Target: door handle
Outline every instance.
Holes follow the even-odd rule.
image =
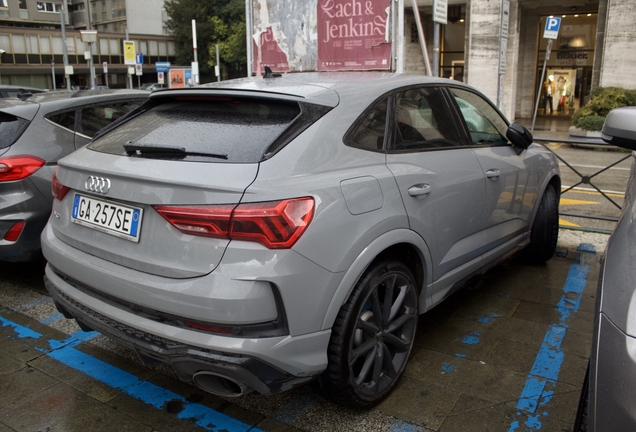
[[[491,169],[486,171],[486,177],[491,179],[492,180],[497,180],[500,175],[500,171],[497,169]]]
[[[413,197],[415,197],[428,194],[429,193],[431,189],[430,185],[426,184],[420,184],[412,186],[408,190],[408,194]]]

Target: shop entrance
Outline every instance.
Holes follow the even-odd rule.
[[[542,82],[538,115],[571,117],[574,112],[586,103],[591,87],[591,80],[594,54],[597,19],[597,14],[591,13],[582,14],[562,15],[562,21],[558,39],[554,41],[552,51],[548,61],[543,83]],[[540,40],[538,52],[538,59],[544,60],[548,41],[539,34]],[[541,78],[543,62],[539,62],[536,75],[537,83]],[[539,29],[542,34],[548,15],[541,18]]]

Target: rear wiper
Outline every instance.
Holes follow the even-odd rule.
[[[186,151],[186,149],[182,147],[172,147],[149,145],[142,145],[127,143],[123,146],[128,156],[134,156],[156,158],[183,159],[188,156],[192,156],[207,157],[221,159],[228,159],[228,154],[220,154],[200,152],[192,152]]]

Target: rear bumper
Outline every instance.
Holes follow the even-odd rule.
[[[21,262],[34,260],[40,258],[40,235],[51,213],[51,206],[29,179],[21,181],[4,183],[0,186],[0,225],[0,260],[11,262]],[[16,241],[3,240],[7,232],[18,221],[24,221],[25,225],[19,237]]]
[[[169,340],[115,321],[83,305],[61,291],[45,276],[45,284],[59,310],[69,317],[75,318],[83,327],[93,329],[116,340],[121,344],[135,351],[146,366],[160,362],[170,364],[181,379],[187,381],[193,381],[196,375],[209,374],[231,380],[238,387],[234,393],[227,392],[224,396],[237,396],[255,390],[262,394],[275,394],[311,380],[312,376],[298,377],[267,364],[255,358],[245,355],[229,354]]]
[[[137,352],[142,361],[148,364],[159,362],[171,364],[182,380],[198,382],[197,375],[210,374],[230,380],[242,389],[236,395],[255,390],[263,394],[273,394],[309,381],[322,372],[327,364],[326,352],[331,331],[322,331],[294,337],[287,336],[253,339],[222,336],[170,326],[121,309],[116,306],[95,298],[68,283],[48,264],[46,270],[45,284],[59,309],[68,316],[74,318],[82,325],[98,331],[114,339]]]

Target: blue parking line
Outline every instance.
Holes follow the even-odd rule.
[[[48,340],[51,351],[43,351],[46,355],[107,385],[162,411],[167,403],[177,400],[183,403],[184,409],[176,416],[181,419],[193,422],[199,426],[212,431],[243,432],[251,431],[262,432],[261,430],[201,404],[188,402],[183,396],[161,387],[139,379],[134,375],[73,348],[86,340],[97,336],[98,332],[78,332],[63,341],[52,339]],[[1,327],[10,327],[18,339],[41,339],[42,335],[26,326],[15,323],[0,316]]]
[[[42,297],[26,303],[20,306],[21,309],[30,309],[36,306],[52,301],[52,298],[49,296],[42,296]]]
[[[567,320],[578,311],[583,291],[585,287],[589,270],[589,265],[583,265],[578,262],[571,265],[563,289],[564,293],[557,305],[556,309],[560,314],[558,323],[552,324],[550,328],[546,333],[523,390],[518,401],[517,408],[522,411],[517,412],[517,419],[510,424],[509,432],[515,431],[523,424],[527,430],[540,430],[542,426],[541,417],[547,416],[547,412],[538,412],[540,407],[547,404],[554,394],[553,389],[558,378],[564,357],[561,345],[568,329]],[[580,246],[578,250],[583,253],[595,253],[593,246],[587,244]]]
[[[39,320],[38,320],[41,324],[48,325],[63,318],[63,314],[58,312],[58,313],[53,314]]]
[[[387,432],[416,432],[420,430],[420,426],[409,423],[402,420],[397,420],[391,427]]]

